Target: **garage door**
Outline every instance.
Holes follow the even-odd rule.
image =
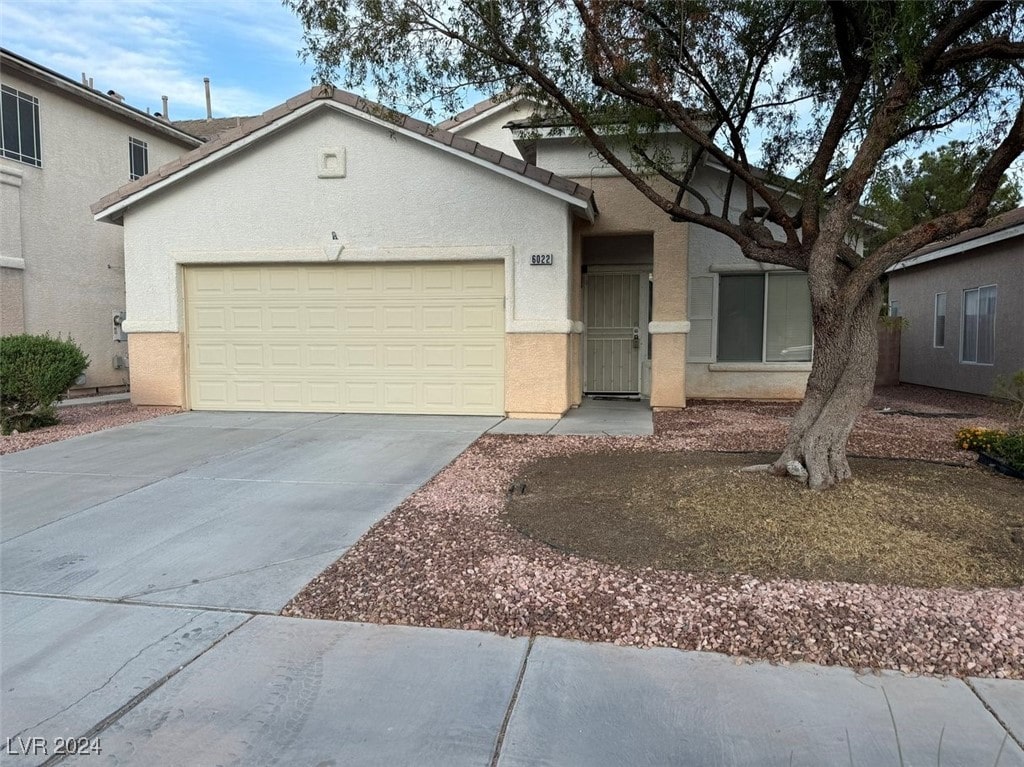
[[[192,409],[501,415],[503,409],[504,325],[504,280],[502,263],[474,262],[429,264],[222,266],[187,267],[184,272],[189,403]]]

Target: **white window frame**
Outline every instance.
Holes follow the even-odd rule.
[[[17,149],[5,146],[0,151],[1,157],[36,167],[42,167],[41,138],[41,131],[38,99],[29,94],[18,90],[3,83],[2,93],[15,97],[17,106],[18,140]],[[35,155],[31,155],[23,153],[24,146],[21,129],[22,123],[21,116],[24,109],[31,110],[34,134],[33,138],[35,151]],[[2,125],[0,125],[0,135],[2,135]]]
[[[964,349],[967,331],[966,313],[967,309],[967,294],[972,293],[977,293],[979,310],[980,306],[981,291],[988,288],[994,289],[998,305],[998,284],[989,284],[963,290],[960,316],[961,322],[960,345],[959,360],[960,364],[986,366],[992,367],[995,363],[995,314],[993,314],[993,358],[991,362],[980,362],[976,360],[968,360],[964,358]],[[975,357],[979,346],[977,336],[975,342]]]
[[[947,292],[939,292],[935,294],[933,308],[933,348],[945,348],[946,330],[948,311]],[[942,315],[943,322],[942,343],[938,343],[939,300],[941,296],[942,300]]]
[[[148,151],[148,143],[142,140],[129,136],[129,177],[131,181],[137,180],[149,172]],[[143,155],[143,161],[144,167],[140,174],[135,166],[135,151],[136,147],[141,148]]]

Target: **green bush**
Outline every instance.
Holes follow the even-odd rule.
[[[0,338],[0,433],[9,434],[14,430],[26,431],[58,422],[53,405],[61,399],[67,390],[89,365],[89,359],[72,340],[25,334]]]
[[[996,439],[990,450],[993,454],[1002,458],[1014,469],[1024,472],[1024,431],[1015,431]]]
[[[1024,370],[1020,370],[1011,376],[997,376],[993,393],[994,398],[1006,400],[1019,408],[1016,415],[1017,419],[1024,418]]]

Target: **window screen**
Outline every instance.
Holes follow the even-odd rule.
[[[935,295],[934,318],[934,336],[933,345],[937,348],[942,348],[945,344],[946,301],[946,293],[938,293]]]
[[[0,124],[3,128],[0,132],[0,151],[4,157],[39,167],[41,167],[41,154],[38,99],[7,86],[2,86],[0,93]]]
[[[146,142],[133,138],[129,138],[130,172],[130,179],[135,180],[148,173],[148,146]]]
[[[722,275],[719,284],[718,324],[718,340],[717,359],[722,362],[745,361],[762,361],[764,314],[764,275]]]
[[[765,339],[765,360],[769,362],[811,361],[812,339],[811,306],[807,278],[803,273],[767,275],[767,303]]]

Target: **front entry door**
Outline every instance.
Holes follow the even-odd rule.
[[[601,271],[591,270],[585,275],[585,393],[595,393],[636,395],[642,393],[642,366],[647,360],[647,327],[649,311],[649,278],[647,269],[634,270]]]

